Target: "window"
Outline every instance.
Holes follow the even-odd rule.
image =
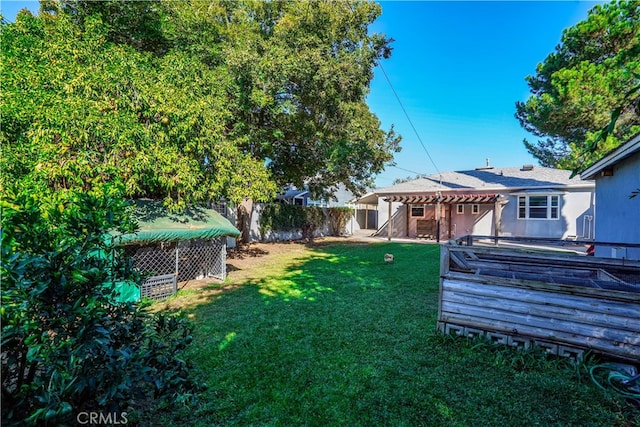
[[[329,206],[327,201],[322,199],[318,200],[308,199],[307,202],[307,206],[320,207],[327,207]]]
[[[221,202],[213,203],[209,206],[214,210],[219,213],[226,218],[227,218],[227,205],[226,201],[219,201]]]
[[[477,204],[473,204],[472,207],[472,214],[479,214],[479,205]]]
[[[463,204],[459,204],[455,206],[457,206],[457,214],[464,214],[464,206]]]
[[[559,219],[559,196],[555,195],[533,195],[529,196],[518,196],[518,219]]]
[[[414,217],[423,217],[424,215],[424,206],[412,206],[411,209],[411,216]]]

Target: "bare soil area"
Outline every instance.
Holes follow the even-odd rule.
[[[307,248],[321,247],[321,246],[333,243],[352,241],[351,237],[324,237],[311,240],[284,241],[278,242],[255,242],[239,245],[235,248],[229,250],[227,256],[227,267],[229,273],[229,266],[234,267],[250,268],[264,263],[269,257],[283,253],[300,252]]]
[[[307,249],[335,243],[346,242],[356,242],[360,239],[352,237],[324,237],[314,239],[309,241],[305,240],[272,242],[253,242],[244,244],[240,244],[234,248],[228,250],[226,262],[227,274],[228,281],[233,282],[238,282],[250,277],[254,277],[257,269],[274,262],[278,255],[285,253],[293,253],[298,252],[301,254]],[[217,281],[216,279],[207,278],[200,280],[192,280],[178,284],[178,289],[198,289]]]

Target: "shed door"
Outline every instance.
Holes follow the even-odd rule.
[[[378,226],[378,214],[377,210],[367,209],[358,209],[356,213],[356,218],[360,229],[370,229],[377,230]]]

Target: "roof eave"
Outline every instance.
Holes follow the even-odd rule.
[[[453,188],[431,189],[417,189],[413,191],[381,192],[374,193],[380,197],[410,195],[421,193],[451,192],[456,193],[481,192],[506,192],[521,191],[527,189],[569,189],[592,188],[596,185],[591,182],[579,182],[577,183],[558,183],[554,185],[549,185],[549,184],[538,186],[499,187],[475,187]]]
[[[640,133],[627,142],[623,144],[579,174],[583,180],[591,180],[595,179],[597,175],[605,169],[612,166],[627,157],[640,150]]]

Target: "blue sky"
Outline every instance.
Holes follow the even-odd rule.
[[[537,161],[524,149],[523,138],[536,142],[536,137],[524,131],[514,117],[516,100],[525,101],[529,95],[525,76],[535,74],[536,66],[555,50],[564,29],[586,19],[589,9],[601,2],[582,1],[381,1],[382,13],[370,31],[383,33],[395,40],[391,59],[381,62],[390,84],[379,67],[375,71],[375,75],[367,101],[371,109],[381,120],[384,130],[394,124],[396,132],[403,136],[402,151],[395,156],[396,167],[389,167],[375,179],[378,187],[390,186],[396,178],[456,170],[466,170],[485,165],[487,157],[491,165],[498,167],[518,166]],[[2,14],[12,22],[18,10],[25,6],[34,11],[38,9],[38,1],[1,1]]]
[[[493,166],[506,167],[538,162],[524,149],[523,138],[533,142],[538,139],[524,130],[514,116],[516,101],[523,101],[530,97],[525,77],[535,74],[537,64],[543,61],[559,44],[563,30],[585,19],[596,2],[588,1],[440,1],[381,1],[382,14],[370,29],[395,39],[391,58],[381,63],[392,85],[377,67],[367,102],[387,130],[392,123],[403,137],[402,150],[395,158],[397,167],[389,167],[375,179],[378,187],[390,186],[394,179],[412,176],[417,172],[429,174],[455,170],[466,170],[485,165],[487,157]],[[407,114],[402,109],[391,87],[395,90]]]
[[[5,0],[0,0],[0,11],[4,18],[13,23],[19,10],[26,8],[32,11],[37,12],[39,8],[39,1],[27,1]]]

